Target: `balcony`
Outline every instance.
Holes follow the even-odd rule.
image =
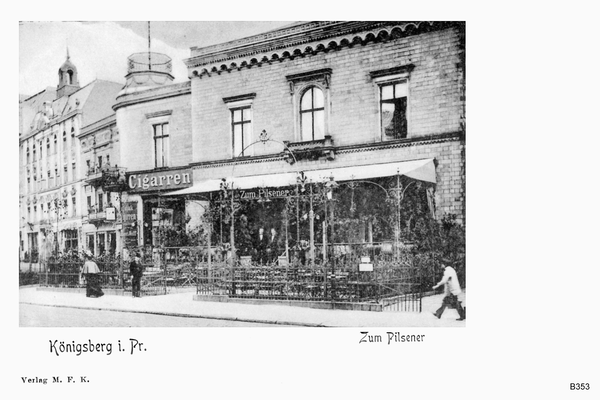
[[[83,220],[89,223],[95,224],[96,223],[100,223],[106,221],[106,211],[98,211],[90,210],[87,216],[83,218]]]
[[[89,185],[97,188],[100,187],[108,191],[112,191],[117,192],[125,190],[127,186],[125,174],[126,169],[117,167],[91,167],[86,174],[86,181]]]
[[[335,149],[333,139],[328,134],[323,139],[304,142],[296,142],[292,143],[288,142],[284,142],[286,146],[284,153],[286,154],[286,161],[291,164],[297,161],[304,160],[317,160],[323,158],[325,158],[330,161],[335,160]]]

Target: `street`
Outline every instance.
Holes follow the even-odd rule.
[[[50,306],[42,306],[20,303],[19,323],[20,327],[274,327],[283,325],[253,323],[216,319],[189,317],[177,317],[153,314],[109,311]]]

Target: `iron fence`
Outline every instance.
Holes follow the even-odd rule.
[[[424,293],[429,291],[439,277],[435,271],[438,261],[435,254],[425,254],[412,251],[409,247],[397,252],[390,243],[373,244],[331,244],[326,250],[331,256],[326,264],[316,257],[312,260],[298,251],[291,251],[272,260],[266,265],[260,265],[249,257],[241,257],[232,265],[231,258],[209,258],[207,249],[198,247],[146,248],[137,250],[144,270],[141,285],[142,295],[168,294],[177,288],[195,288],[197,295],[226,296],[231,298],[346,303],[379,304],[384,311],[421,311],[421,300]],[[70,287],[84,287],[85,283],[80,273],[83,260],[49,260],[44,271],[37,275],[39,284],[45,286]],[[114,288],[130,291],[132,281],[128,262],[117,258],[96,259],[101,271],[100,276],[101,287]],[[324,250],[317,246],[315,253]]]

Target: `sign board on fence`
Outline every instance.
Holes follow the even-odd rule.
[[[372,272],[373,270],[373,264],[371,263],[360,263],[359,266],[359,271],[364,272]]]

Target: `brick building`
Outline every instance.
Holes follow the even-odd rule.
[[[312,22],[295,24],[262,34],[204,48],[193,47],[186,62],[190,81],[173,84],[170,57],[144,52],[130,56],[127,81],[114,106],[120,149],[118,163],[126,172],[126,193],[121,197],[124,247],[164,245],[157,233],[163,228],[189,230],[206,224],[205,210],[219,208],[219,217],[212,217],[211,244],[234,247],[240,257],[251,254],[252,236],[258,228],[273,229],[286,238],[279,245],[286,250],[309,240],[312,247],[329,242],[372,243],[409,242],[422,213],[439,220],[450,214],[461,225],[465,218],[465,50],[464,23],[455,22]],[[313,204],[297,193],[301,185],[303,193],[327,189],[333,202]],[[223,199],[228,190],[243,206],[227,220]],[[338,219],[327,224],[333,206]]]
[[[173,151],[184,155],[193,171],[192,186],[174,194],[214,196],[225,183],[228,188],[268,202],[268,188],[295,188],[299,179],[314,183],[328,181],[345,184],[336,190],[339,204],[347,200],[349,209],[355,208],[355,188],[366,180],[382,189],[380,201],[393,195],[411,195],[438,220],[447,215],[455,216],[457,223],[465,224],[465,28],[461,22],[310,22],[296,24],[255,36],[203,48],[192,48],[190,58],[185,60],[190,77],[191,120],[185,123],[190,129],[190,142],[173,143]],[[355,227],[358,235],[342,237],[341,241],[372,242],[385,217],[371,218],[367,204]],[[396,240],[403,240],[415,225],[410,215],[404,215],[394,234]],[[292,224],[277,223],[276,230],[298,230]],[[376,241],[391,240],[382,227]],[[263,222],[249,221],[252,231]],[[362,203],[374,202],[377,198],[362,197]],[[222,234],[216,241],[232,241]],[[304,239],[299,232],[294,239]]]

